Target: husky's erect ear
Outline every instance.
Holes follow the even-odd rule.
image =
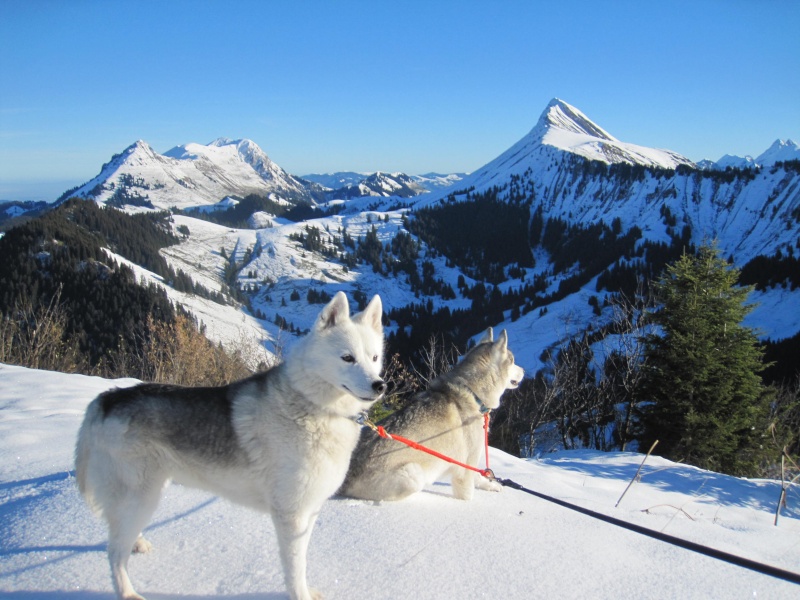
[[[382,332],[382,302],[379,296],[375,295],[364,310],[353,318],[354,321],[366,324],[378,332]]]
[[[340,323],[349,318],[349,304],[346,296],[343,291],[338,291],[331,301],[324,307],[317,318],[314,326],[316,331],[322,331]]]
[[[480,339],[476,345],[480,345],[485,343],[489,343],[493,342],[493,331],[492,327],[488,327],[484,333],[483,337]]]
[[[494,344],[493,351],[504,354],[507,350],[508,338],[507,332],[504,328],[502,332]]]

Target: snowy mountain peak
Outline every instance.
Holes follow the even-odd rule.
[[[153,148],[149,144],[143,140],[138,140],[133,144],[131,145],[123,151],[122,156],[130,156],[136,154],[142,154],[149,157],[153,157],[157,154]]]
[[[556,164],[572,155],[609,164],[624,163],[652,168],[673,169],[680,165],[695,165],[691,160],[671,151],[646,147],[620,141],[590,119],[578,109],[555,97],[549,102],[537,123],[529,133],[501,155],[459,182],[459,187],[482,190],[497,185],[503,185],[512,176],[519,176],[529,171],[540,172],[548,170],[551,164]],[[425,201],[436,202],[441,198],[435,194]]]
[[[76,190],[70,191],[70,195],[91,198],[99,202],[161,209],[173,207],[186,208],[215,204],[225,197],[244,197],[253,193],[285,200],[290,203],[314,203],[313,197],[306,187],[272,161],[255,142],[248,139],[233,140],[226,138],[219,138],[207,145],[190,143],[174,147],[163,154],[158,154],[146,142],[139,140],[114,157],[103,166],[99,175]]]
[[[245,141],[249,142],[251,140],[234,140],[230,138],[224,137],[219,137],[207,145],[210,146],[220,147],[224,146],[234,144]]]
[[[625,163],[642,165],[647,167],[674,168],[681,164],[693,164],[690,160],[674,152],[640,146],[620,141],[592,121],[578,109],[555,97],[546,107],[537,124],[528,135],[529,143],[538,143],[582,156],[591,160],[596,160],[608,163]]]
[[[755,167],[757,163],[750,154],[743,157],[727,154],[714,163],[715,168],[722,170],[729,168],[727,167],[744,169],[745,168]]]
[[[749,155],[743,157],[727,154],[722,157],[713,164],[716,169],[724,170],[729,167],[734,168],[748,168],[770,166],[778,162],[783,162],[795,160],[800,160],[800,145],[794,142],[790,139],[783,140],[778,138],[770,147],[756,158]]]
[[[756,163],[763,166],[768,166],[778,162],[783,162],[793,160],[800,160],[800,146],[790,139],[784,140],[778,139],[763,153],[756,159]]]
[[[254,141],[245,138],[233,140],[225,137],[221,137],[208,144],[208,147],[220,148],[233,147],[241,157],[256,157],[260,159],[268,159],[266,154]]]
[[[227,155],[231,157],[238,156],[250,165],[261,163],[272,162],[256,143],[248,139],[233,140],[229,138],[220,137],[206,145],[195,143],[190,143],[174,147],[163,154],[174,159],[190,159],[219,157]]]
[[[546,107],[532,133],[539,133],[543,137],[550,129],[555,129],[576,134],[590,136],[597,139],[617,142],[616,138],[594,123],[579,110],[558,98],[554,98]]]

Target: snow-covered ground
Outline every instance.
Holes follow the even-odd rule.
[[[470,503],[452,499],[448,483],[441,483],[401,503],[375,503],[335,498],[325,504],[311,541],[309,581],[330,599],[575,598],[732,598],[787,599],[800,597],[800,586],[629,532],[509,488],[500,493],[478,491]],[[0,365],[0,596],[28,600],[111,599],[112,589],[105,556],[106,529],[81,500],[74,481],[72,451],[84,408],[95,395],[109,387],[131,385],[134,380],[108,380]],[[492,449],[491,464],[496,473],[532,489],[628,521],[800,574],[800,489],[792,487],[777,527],[772,524],[780,490],[778,482],[738,479],[651,457],[645,466],[642,479],[631,488],[618,508],[614,506],[643,457],[630,453],[567,452],[524,461]],[[173,485],[164,491],[162,502],[147,532],[155,550],[131,559],[131,575],[139,591],[151,599],[286,598],[270,518],[201,492]]]

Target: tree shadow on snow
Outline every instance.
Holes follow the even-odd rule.
[[[52,482],[68,480],[75,477],[75,470],[70,471],[60,472],[39,477],[21,480],[6,482],[0,482],[0,491],[3,490],[26,486],[35,486],[35,487]]]
[[[765,480],[751,480],[729,476],[687,465],[677,463],[669,465],[649,465],[645,463],[638,480],[631,490],[631,494],[637,485],[645,485],[663,492],[674,492],[718,502],[723,505],[741,507],[770,512],[774,512],[780,495],[780,482]],[[639,463],[623,464],[611,464],[586,460],[580,457],[571,457],[566,453],[558,457],[544,461],[546,465],[606,480],[611,479],[620,480],[620,495],[639,467]],[[794,510],[791,506],[781,512],[783,516],[800,517],[800,502],[796,502]],[[792,491],[800,499],[796,489]]]

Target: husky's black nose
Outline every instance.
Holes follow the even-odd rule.
[[[373,391],[374,391],[379,394],[383,394],[386,390],[386,383],[382,380],[377,380],[373,382],[372,387]]]

